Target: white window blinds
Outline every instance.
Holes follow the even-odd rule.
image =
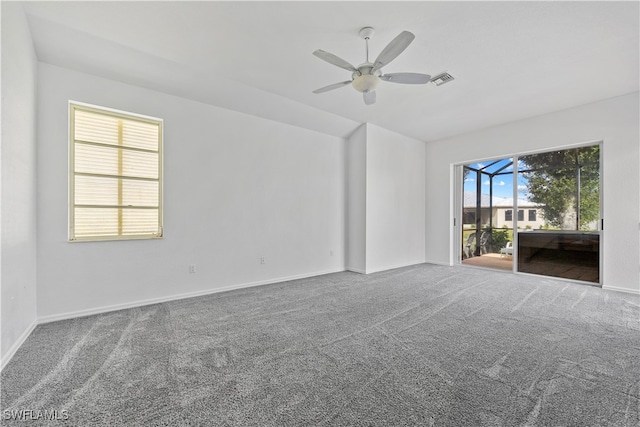
[[[70,241],[156,238],[162,235],[162,120],[72,103],[70,103]]]

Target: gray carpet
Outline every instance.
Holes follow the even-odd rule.
[[[469,268],[420,265],[366,276],[347,272],[205,296],[38,326],[1,374],[2,425],[147,426],[305,426],[638,426],[640,422],[640,297],[567,282]],[[10,421],[5,410],[58,411],[58,418],[68,417],[67,421]]]

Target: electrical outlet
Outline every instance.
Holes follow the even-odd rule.
[[[189,267],[189,273],[192,274],[196,273],[196,265],[194,264],[190,264]]]
[[[265,264],[265,259],[264,257],[260,257],[260,264]]]

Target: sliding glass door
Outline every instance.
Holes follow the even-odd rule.
[[[455,203],[461,220],[456,229],[457,243],[460,252],[457,258],[461,264],[536,274],[596,283],[600,281],[601,214],[600,145],[594,145],[464,164],[460,166],[457,187],[459,201]]]
[[[596,283],[600,282],[600,237],[601,231],[600,196],[600,145],[519,156],[518,169],[519,180],[526,183],[527,198],[540,207],[543,223],[539,228],[528,230],[518,228],[517,236],[518,246],[518,256],[517,271],[572,279]]]

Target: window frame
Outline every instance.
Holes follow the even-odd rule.
[[[164,237],[163,214],[163,119],[155,117],[119,110],[70,100],[68,112],[68,154],[69,158],[68,169],[68,185],[69,189],[68,198],[68,242],[74,243],[79,242],[113,241],[161,239]],[[140,234],[100,236],[96,235],[79,237],[75,235],[75,201],[76,197],[75,186],[75,178],[76,174],[75,167],[75,114],[77,110],[140,122],[150,123],[158,126],[158,232],[154,234]]]
[[[513,221],[513,209],[505,209],[504,214],[505,212],[505,221]]]

